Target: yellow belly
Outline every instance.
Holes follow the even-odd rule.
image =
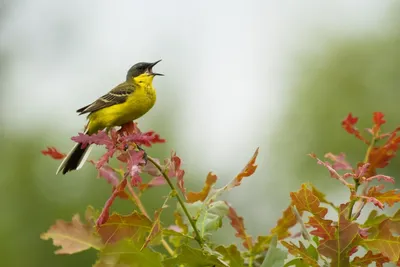
[[[135,89],[134,93],[131,94],[124,103],[118,104],[108,107],[102,109],[92,113],[88,117],[89,121],[88,128],[88,133],[91,134],[103,129],[116,126],[120,126],[126,123],[130,122],[139,118],[149,111],[154,105],[156,100],[156,93],[155,89],[151,86],[145,88],[143,87]]]

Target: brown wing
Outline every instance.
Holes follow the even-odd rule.
[[[99,98],[97,100],[90,104],[77,110],[80,116],[81,115],[87,113],[91,113],[110,106],[117,104],[124,103],[129,95],[134,92],[135,88],[133,84],[124,82],[116,87],[106,94]]]

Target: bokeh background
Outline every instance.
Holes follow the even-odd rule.
[[[73,144],[70,138],[83,128],[86,119],[76,115],[75,110],[89,103],[123,80],[127,69],[136,62],[163,60],[155,69],[167,75],[154,81],[159,94],[156,106],[138,123],[142,130],[155,130],[169,141],[148,152],[154,157],[165,158],[173,149],[183,158],[187,188],[199,189],[208,171],[214,171],[219,177],[218,185],[226,184],[244,165],[260,145],[259,167],[255,175],[225,196],[245,219],[246,226],[252,235],[267,234],[289,202],[289,192],[297,189],[301,183],[311,181],[328,194],[332,201],[338,202],[348,197],[348,193],[306,154],[313,151],[322,157],[325,153],[346,151],[353,164],[363,158],[366,147],[341,129],[340,122],[350,112],[360,117],[360,129],[370,126],[372,111],[383,111],[386,115],[388,130],[400,123],[400,6],[398,1],[249,1],[113,1],[99,0],[95,1],[3,0],[0,4],[0,211],[1,261],[3,266],[92,266],[96,252],[86,252],[71,256],[54,256],[52,242],[40,240],[39,236],[58,218],[68,220],[77,212],[83,213],[88,203],[100,209],[111,192],[105,180],[96,179],[95,170],[89,165],[66,176],[54,176],[59,163],[41,155],[39,151],[47,146],[55,146],[67,152]],[[144,195],[145,204],[150,212],[159,205],[167,191],[161,187]],[[400,179],[400,161],[397,157],[384,172]],[[229,227],[214,237],[224,243],[236,241]],[[125,203],[117,203],[117,208],[128,211],[133,208]],[[103,152],[97,148],[93,157]]]

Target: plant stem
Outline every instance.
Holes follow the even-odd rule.
[[[138,196],[135,192],[131,185],[129,181],[127,181],[127,185],[129,190],[136,205],[139,209],[143,215],[145,215],[151,222],[151,220],[139,197]],[[161,242],[162,244],[167,251],[171,256],[175,256],[175,252],[173,250],[166,241],[162,237]],[[127,179],[127,176],[125,176],[124,179]]]
[[[374,147],[376,140],[378,134],[375,135],[374,134],[369,145],[365,156],[363,162],[364,164],[368,163],[370,154],[371,152]],[[352,214],[354,206],[357,200],[358,199],[355,199],[350,202],[349,212],[348,216],[349,220],[352,220]],[[354,193],[355,192],[356,194],[360,185],[359,179],[354,179],[355,185]],[[361,210],[357,211],[360,212]]]
[[[253,260],[253,255],[250,255],[249,259],[248,264],[249,267],[253,267],[253,262],[254,258]]]
[[[161,173],[169,185],[174,194],[188,219],[196,235],[195,239],[202,248],[203,246],[203,240],[200,235],[195,223],[192,218],[185,205],[181,197],[178,192],[175,188],[170,179],[166,173],[162,168],[152,157],[148,156],[147,158]]]
[[[135,192],[131,185],[129,181],[128,180],[127,185],[129,190],[132,196],[135,203],[143,215],[145,215],[149,220],[150,218],[142,203],[140,199]]]

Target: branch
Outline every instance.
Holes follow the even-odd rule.
[[[203,240],[200,235],[195,223],[192,218],[187,209],[181,197],[175,188],[170,179],[166,173],[166,171],[162,169],[162,168],[152,157],[148,156],[147,157],[147,158],[161,173],[169,185],[171,189],[174,193],[173,194],[177,199],[184,212],[188,219],[196,235],[195,239],[202,248],[204,244]]]
[[[372,150],[373,149],[377,138],[376,133],[372,138],[367,150],[365,157],[363,161],[364,164],[368,163],[370,154]],[[358,218],[355,216],[353,217],[352,215],[354,206],[357,200],[358,199],[353,199],[355,200],[351,200],[349,209],[349,213],[348,216],[349,220],[352,220],[354,218]],[[357,191],[360,185],[360,183],[359,179],[354,179],[355,185],[355,187],[354,192],[357,193]],[[358,217],[358,213],[362,210],[358,210],[356,214]],[[368,187],[368,180],[366,183],[366,187]],[[360,205],[361,209],[362,209],[363,205]]]

